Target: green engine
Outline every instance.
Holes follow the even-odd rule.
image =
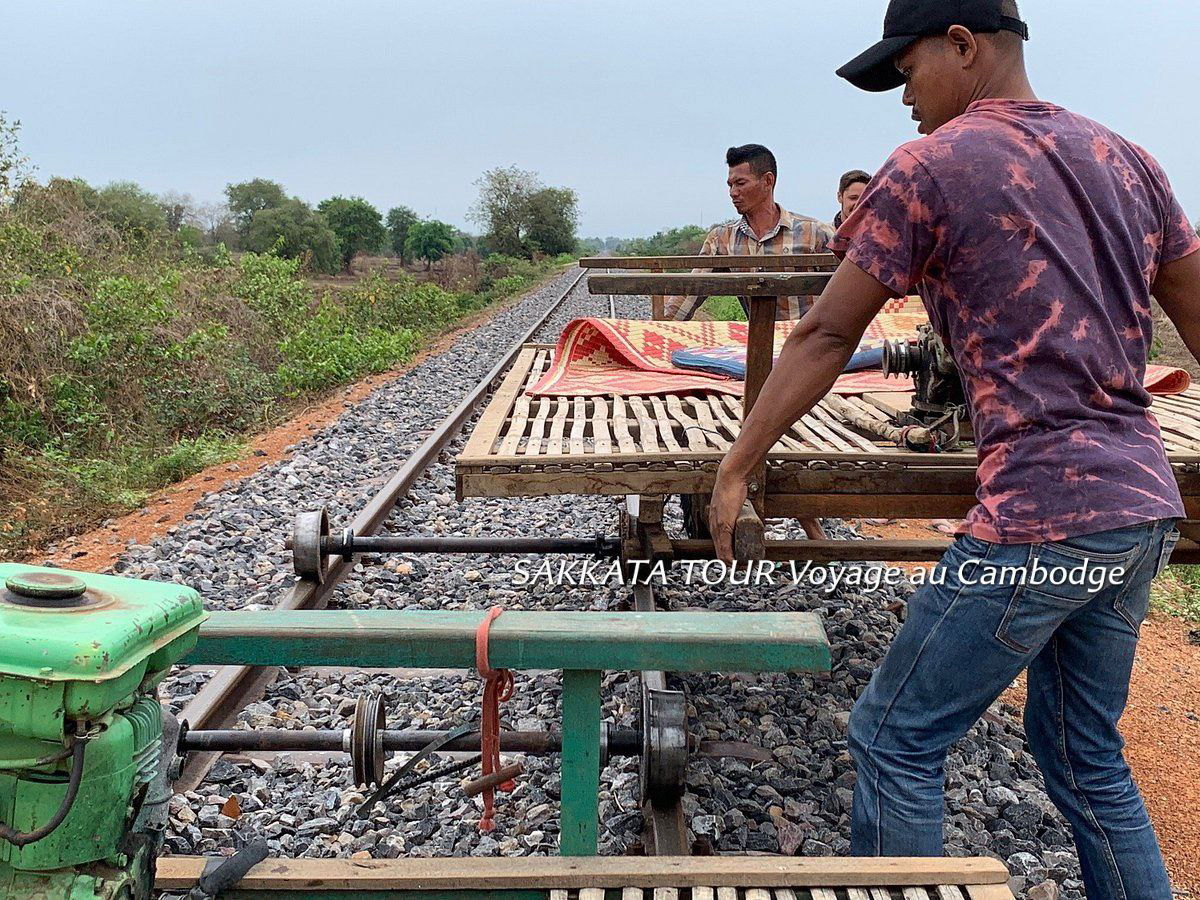
[[[0,565],[0,898],[54,898],[138,898],[147,896],[170,795],[164,746],[164,724],[174,732],[174,719],[164,719],[155,688],[173,664],[193,648],[205,614],[198,594],[183,586],[8,564]]]

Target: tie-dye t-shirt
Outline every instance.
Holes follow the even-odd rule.
[[[953,350],[967,392],[978,451],[978,504],[963,527],[976,538],[1008,544],[1058,540],[1184,514],[1181,499],[1142,380],[1152,340],[1151,287],[1161,266],[1200,249],[1200,240],[1176,201],[1165,174],[1148,153],[1093,121],[1042,101],[982,100],[933,134],[897,149],[872,182],[853,215],[842,225],[831,247],[900,295],[919,292],[938,332]]]

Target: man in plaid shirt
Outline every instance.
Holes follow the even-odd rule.
[[[752,144],[728,149],[726,159],[729,170],[728,184],[731,199],[741,219],[716,227],[708,234],[700,255],[741,256],[772,256],[824,252],[835,231],[831,227],[812,218],[795,214],[784,209],[774,201],[774,190],[777,178],[776,158],[765,146]],[[676,320],[691,320],[706,298],[695,296],[665,298],[666,315]],[[799,320],[817,299],[813,296],[778,298],[777,319]],[[748,312],[748,303],[742,298],[742,307]]]

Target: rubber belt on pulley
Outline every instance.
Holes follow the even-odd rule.
[[[453,741],[478,731],[478,725],[472,722],[458,727],[422,748],[407,761],[370,795],[363,802],[357,813],[359,819],[365,818],[376,803],[385,798],[394,786],[421,761]]]

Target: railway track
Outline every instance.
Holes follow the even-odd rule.
[[[581,271],[450,413],[437,426],[361,509],[344,532],[367,549],[398,505],[487,399],[524,346],[542,329],[587,273]],[[201,784],[224,750],[239,747],[239,732],[221,731],[230,728],[248,705],[261,698],[280,673],[275,667],[225,666],[216,670],[202,689],[177,714],[189,731],[209,733],[208,748],[189,752],[173,784],[177,791],[191,791]],[[660,739],[673,746],[664,763],[656,752],[643,766],[643,778],[658,783],[665,779],[682,780],[679,766],[687,762],[687,736],[682,720],[682,694],[676,698],[667,690],[664,672],[650,672],[641,674],[644,715],[658,715]],[[274,608],[282,610],[322,610],[362,553],[348,551],[340,554],[322,553],[319,559],[308,559],[305,576],[288,589]],[[646,851],[658,855],[687,855],[687,829],[682,810],[682,794],[669,791],[666,796],[648,791],[644,801]],[[419,738],[408,732],[383,732],[390,742],[387,748],[412,750]],[[553,741],[516,739],[513,751],[547,752],[559,749]],[[656,609],[650,587],[636,587],[630,604],[640,612]],[[281,749],[297,742],[296,736],[285,733],[255,749]],[[645,748],[630,748],[631,735],[623,734],[611,739],[618,752],[645,752]],[[315,740],[311,735],[306,739],[310,749],[336,752],[335,740]],[[519,541],[493,541],[497,549],[521,549]],[[615,296],[604,297],[609,317],[616,317]],[[320,515],[308,518],[313,529],[321,529]],[[561,552],[579,552],[569,550],[570,541],[561,541]],[[447,750],[468,748],[448,743]],[[374,544],[387,543],[387,539],[376,539]]]
[[[355,517],[350,526],[356,534],[366,536],[375,534],[414,484],[460,431],[515,359],[521,349],[544,325],[585,276],[583,270],[463,399],[450,415],[442,421]],[[226,666],[217,670],[209,681],[178,714],[192,729],[215,730],[230,727],[242,709],[258,698],[278,674],[277,670],[243,666]],[[338,557],[332,560],[322,580],[297,580],[275,607],[282,610],[316,610],[324,608],[329,597],[353,565],[353,561]],[[220,754],[215,752],[202,752],[189,755],[175,781],[176,790],[191,790],[200,784]]]

